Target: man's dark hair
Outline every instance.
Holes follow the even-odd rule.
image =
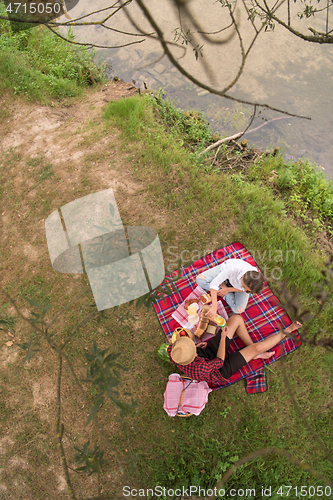
[[[259,294],[262,290],[263,289],[264,279],[263,275],[259,272],[255,271],[247,271],[243,276],[243,281],[245,285],[249,288],[251,292],[255,294]]]

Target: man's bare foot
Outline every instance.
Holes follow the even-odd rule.
[[[298,329],[302,327],[302,324],[300,322],[296,321],[295,320],[292,324],[285,329],[284,328],[284,332],[289,334]]]
[[[252,359],[268,359],[272,357],[273,355],[274,357],[275,351],[271,351],[273,352],[264,352],[260,354],[259,354]]]

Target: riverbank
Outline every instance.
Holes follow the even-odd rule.
[[[77,499],[114,494],[122,495],[122,486],[171,488],[191,486],[212,487],[236,460],[256,450],[277,446],[295,456],[295,462],[271,454],[241,466],[226,485],[226,489],[271,487],[274,492],[283,484],[327,486],[309,467],[332,482],[332,467],[325,448],[332,449],[332,354],[321,346],[304,345],[267,372],[268,392],[248,397],[242,383],[209,395],[209,403],[199,417],[172,420],[163,410],[163,394],[172,366],[158,359],[157,349],[164,339],[153,308],[139,309],[125,305],[105,312],[105,318],[93,318],[74,333],[75,328],[92,312],[93,299],[89,290],[54,322],[51,337],[38,334],[18,316],[8,298],[1,297],[1,315],[7,322],[1,332],[1,435],[2,469],[0,488],[9,500],[37,499],[60,500],[72,498],[68,478]],[[322,281],[321,269],[331,252],[330,188],[309,164],[287,163],[278,155],[253,156],[254,164],[245,157],[251,150],[228,146],[221,149],[213,166],[214,150],[211,157],[197,155],[213,138],[197,112],[182,113],[149,92],[139,96],[134,86],[120,81],[103,83],[82,90],[81,97],[52,100],[47,104],[28,101],[8,90],[2,97],[0,133],[2,147],[0,159],[3,238],[0,243],[2,259],[2,285],[26,317],[34,308],[24,297],[44,306],[53,305],[44,318],[49,321],[83,291],[87,284],[85,276],[56,273],[51,266],[45,235],[44,221],[53,211],[75,199],[112,187],[124,225],[146,225],[157,229],[161,241],[166,272],[176,269],[179,259],[184,267],[204,254],[239,240],[254,256],[271,286],[282,300],[277,278],[281,278],[300,305],[317,315],[304,325],[311,339],[320,326],[323,330],[316,339],[327,336],[333,325],[333,311],[328,300],[321,311],[313,294],[313,284]],[[97,415],[102,433],[91,423],[86,427],[89,405],[97,396],[98,386],[87,382],[88,353],[95,342],[100,349],[121,353],[120,361],[127,369],[119,389],[125,401],[138,400],[138,410],[122,418],[120,408],[106,398]],[[67,481],[61,463],[55,423],[62,422],[61,445],[68,467]],[[64,350],[61,382],[58,386],[59,362],[55,345]],[[90,454],[84,454],[84,444],[90,441]],[[80,466],[86,466],[86,472],[73,472]],[[32,358],[23,365],[26,354]],[[101,472],[87,476],[93,469]],[[85,391],[78,391],[79,381]],[[283,381],[286,373],[289,387]]]

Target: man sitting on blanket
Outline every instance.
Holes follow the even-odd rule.
[[[197,381],[206,381],[210,387],[216,387],[221,385],[237,371],[252,360],[257,358],[268,359],[276,353],[274,351],[268,352],[267,351],[277,345],[284,337],[302,326],[298,321],[294,322],[282,332],[278,331],[264,340],[253,344],[246,328],[243,318],[239,315],[232,315],[227,321],[227,326],[213,337],[207,342],[201,342],[196,345],[189,337],[180,337],[171,345],[167,349],[170,360],[182,371],[188,376]],[[235,333],[242,340],[246,347],[238,351],[230,353],[228,351],[231,341]]]
[[[203,272],[196,277],[196,281],[198,285],[211,293],[212,303],[211,309],[206,314],[209,319],[213,319],[217,311],[217,296],[222,296],[234,313],[243,313],[248,303],[248,294],[253,293],[257,294],[262,291],[264,280],[263,275],[254,267],[247,262],[241,259],[227,259],[226,261]]]

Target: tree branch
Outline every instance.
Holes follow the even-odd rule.
[[[45,24],[46,27],[57,36],[62,39],[69,43],[79,46],[83,46],[93,48],[93,47],[98,48],[119,48],[144,42],[146,40],[141,40],[120,45],[116,46],[108,46],[98,45],[91,43],[86,43],[76,42],[68,39],[64,37],[50,26],[50,24]]]
[[[77,500],[72,486],[69,474],[68,467],[64,450],[62,443],[63,428],[60,423],[61,413],[61,388],[62,366],[62,358],[63,357],[59,356],[58,382],[57,383],[57,395],[56,406],[57,410],[56,423],[56,430],[59,450],[60,452],[62,465],[68,489],[68,492],[71,500]]]
[[[327,33],[320,33],[312,28],[308,29],[314,33],[314,35],[305,35],[290,26],[283,21],[274,14],[272,10],[269,9],[266,3],[265,4],[267,8],[263,8],[258,2],[257,0],[254,0],[259,9],[261,9],[269,19],[272,19],[292,33],[296,36],[306,41],[322,44],[326,43],[330,44],[333,43],[333,36],[329,35],[327,30]]]
[[[311,120],[312,118],[294,114],[288,112],[271,106],[267,104],[242,100],[231,96],[226,93],[231,87],[235,85],[241,74],[240,70],[234,80],[222,90],[217,90],[195,78],[180,65],[168,48],[168,44],[164,38],[163,33],[152,17],[149,11],[143,3],[142,0],[137,0],[137,2],[156,33],[164,51],[164,52],[175,67],[187,78],[195,84],[213,94],[221,96],[239,103],[246,104],[253,106],[255,105],[276,111],[287,115]]]
[[[209,146],[204,150],[197,155],[199,156],[224,143],[237,139],[246,134],[249,134],[258,130],[270,123],[277,120],[285,119],[288,117],[278,117],[271,119],[257,127],[253,129],[249,130],[248,129],[254,120],[255,112],[253,114],[250,122],[246,129],[242,132],[237,133],[232,136],[221,139],[213,144]],[[256,110],[256,105],[255,108]]]

